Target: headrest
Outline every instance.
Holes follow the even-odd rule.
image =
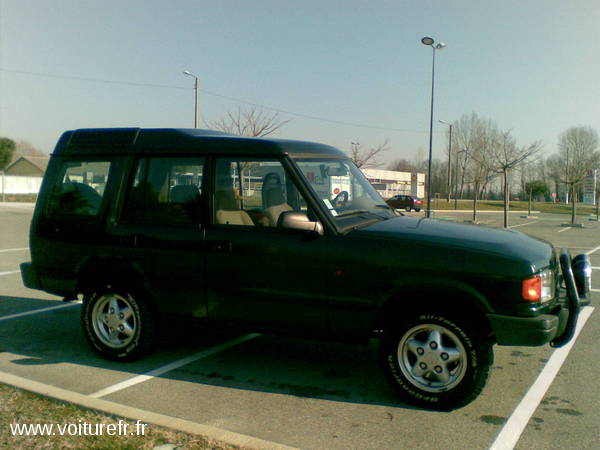
[[[170,198],[171,202],[176,203],[192,203],[198,201],[200,197],[200,195],[197,185],[177,185],[172,187],[170,191]]]

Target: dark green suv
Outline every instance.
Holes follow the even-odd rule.
[[[382,363],[391,382],[406,401],[437,409],[459,408],[474,399],[484,387],[493,360],[492,345],[562,345],[572,337],[580,303],[588,298],[591,270],[586,255],[572,261],[565,251],[559,256],[551,245],[518,232],[406,217],[390,208],[346,155],[334,148],[314,143],[269,139],[254,139],[201,130],[151,129],[89,129],[64,132],[51,158],[33,217],[30,235],[32,262],[21,265],[25,286],[73,299],[83,294],[82,322],[84,333],[92,348],[108,359],[131,360],[150,350],[159,327],[168,329],[174,316],[194,317],[211,326],[233,325],[266,332],[363,343],[373,336],[381,337]]]

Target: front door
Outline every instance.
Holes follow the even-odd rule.
[[[327,237],[315,233],[281,228],[279,219],[285,211],[299,211],[311,214],[310,209],[280,160],[270,159],[221,157],[215,160],[214,187],[214,201],[211,225],[206,230],[206,249],[207,299],[210,318],[276,329],[322,330],[328,328],[328,304],[326,267]]]

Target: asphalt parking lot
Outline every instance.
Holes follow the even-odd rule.
[[[600,324],[592,307],[597,305],[600,286],[600,223],[583,218],[584,228],[564,226],[568,216],[544,214],[529,219],[511,213],[511,229],[525,232],[570,249],[572,254],[589,253],[594,270],[592,306],[585,308],[580,319],[580,333],[573,345],[557,351],[548,347],[495,347],[494,368],[482,396],[466,407],[450,413],[423,411],[397,402],[378,369],[376,343],[363,347],[259,335],[208,332],[187,324],[162,323],[164,337],[155,353],[135,363],[106,362],[90,350],[84,341],[79,322],[80,304],[63,304],[59,298],[22,287],[18,264],[28,260],[28,229],[32,206],[0,204],[0,380],[29,380],[45,386],[74,394],[73,398],[87,401],[104,400],[125,410],[129,408],[204,426],[206,430],[232,432],[231,436],[257,438],[247,440],[248,447],[290,447],[318,449],[508,448],[531,449],[599,448],[600,443],[600,416],[597,412],[600,396],[597,369],[600,358]],[[499,213],[482,213],[478,216],[483,225],[500,226],[502,217]],[[470,213],[436,212],[433,217],[443,220],[468,220]]]

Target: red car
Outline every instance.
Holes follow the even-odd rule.
[[[421,209],[423,204],[422,200],[412,196],[408,195],[397,195],[385,201],[387,204],[395,209],[403,209],[407,211],[410,211],[414,209],[414,211],[419,212]]]

